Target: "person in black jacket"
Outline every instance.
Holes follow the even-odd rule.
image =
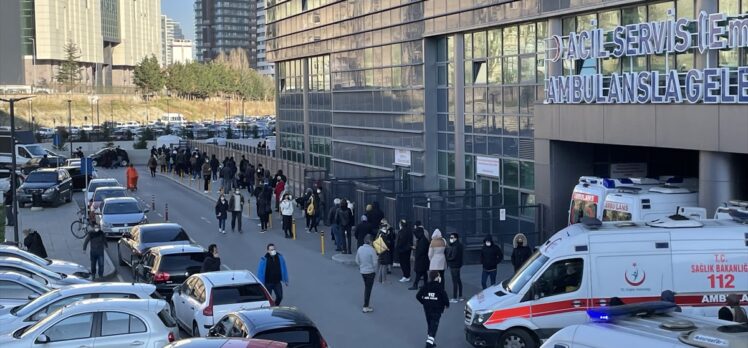
[[[463,294],[463,287],[460,274],[461,268],[463,265],[463,255],[464,247],[459,240],[459,235],[456,233],[451,233],[448,240],[448,244],[445,252],[447,263],[449,267],[452,280],[453,290],[453,296],[450,302],[453,303],[464,301]]]
[[[27,250],[33,254],[38,256],[42,258],[47,258],[47,253],[41,237],[37,231],[29,229],[25,229],[23,232],[25,236],[23,243]]]
[[[429,274],[429,282],[419,290],[416,296],[417,300],[423,305],[427,323],[427,333],[426,348],[436,347],[435,338],[441,316],[445,309],[449,307],[448,296],[442,284],[442,279],[438,271],[431,271]]]
[[[259,218],[261,222],[261,228],[260,233],[263,233],[267,231],[271,212],[272,212],[271,199],[272,195],[272,191],[269,184],[265,184],[262,190],[257,199],[257,213]]]
[[[481,284],[483,289],[487,288],[487,281],[489,277],[491,281],[489,286],[493,286],[496,282],[497,268],[498,264],[503,260],[503,253],[500,247],[495,244],[491,236],[487,235],[484,239],[484,244],[481,250],[480,259],[482,266],[482,271]]]
[[[414,233],[417,239],[415,249],[415,255],[414,270],[416,274],[414,284],[408,290],[417,290],[420,280],[423,279],[425,284],[427,281],[426,277],[430,262],[428,255],[428,251],[430,243],[426,237],[424,231],[421,227],[417,227]]]
[[[205,258],[201,267],[200,273],[212,272],[216,271],[220,271],[221,262],[216,244],[211,244],[208,248],[208,253]]]
[[[374,201],[371,205],[371,210],[366,210],[367,220],[374,226],[380,226],[381,222],[381,221],[384,217],[384,213],[383,212],[380,208],[378,202]]]
[[[357,249],[361,247],[364,243],[364,239],[366,235],[371,235],[373,232],[373,228],[367,219],[366,215],[361,215],[361,221],[355,227],[355,236],[357,240]]]
[[[212,181],[215,183],[218,177],[218,172],[220,163],[218,159],[216,157],[214,153],[211,157],[209,164],[210,164],[212,176]]]
[[[96,226],[94,230],[87,233],[83,245],[83,251],[85,252],[88,245],[90,243],[91,276],[93,281],[97,274],[99,278],[103,278],[104,268],[104,249],[107,248],[107,242],[106,235],[101,230],[99,226]],[[97,270],[97,265],[98,267],[98,273]]]
[[[348,207],[348,203],[346,199],[342,199],[336,213],[336,223],[339,227],[340,233],[339,231],[338,236],[345,238],[341,241],[343,253],[351,254],[351,229],[355,222],[352,211]],[[337,242],[337,236],[336,239]]]
[[[221,194],[216,204],[215,209],[215,213],[218,221],[219,229],[219,233],[225,234],[225,227],[228,214],[229,205],[226,199],[224,194]]]
[[[511,257],[511,261],[514,268],[514,273],[516,274],[525,262],[531,256],[532,252],[529,246],[526,245],[526,237],[522,233],[518,233],[513,240],[514,248]]]
[[[407,221],[403,219],[399,223],[399,230],[397,234],[396,247],[397,259],[401,268],[403,277],[398,281],[402,283],[409,282],[411,277],[411,263],[410,259],[413,247],[413,233]]]

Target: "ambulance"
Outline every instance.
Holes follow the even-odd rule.
[[[635,187],[620,187],[617,192],[608,194],[602,204],[601,221],[649,221],[675,214],[680,207],[696,207],[698,203],[698,193],[687,188],[670,185],[662,185],[647,188]],[[698,216],[702,219],[706,218],[706,211],[703,209],[703,215]]]
[[[666,302],[647,303],[598,308],[587,311],[592,323],[569,326],[557,332],[543,344],[542,348],[618,348],[641,347],[667,347],[690,348],[696,347],[745,348],[748,344],[748,325],[742,325],[732,322],[675,312],[675,305]]]
[[[742,305],[748,303],[748,210],[731,210],[733,219],[699,220],[677,215],[648,222],[603,222],[590,218],[561,230],[541,245],[514,276],[473,296],[467,303],[465,309],[465,339],[475,347],[538,347],[541,341],[565,326],[588,323],[587,309],[606,305],[611,298],[618,297],[626,304],[658,300],[665,289],[675,292],[675,301],[687,312],[696,312],[715,318],[727,294],[740,293]]]
[[[617,192],[620,188],[627,187],[633,188],[638,187],[647,187],[663,184],[660,180],[648,178],[622,178],[618,179],[604,178],[592,176],[582,176],[573,190],[570,204],[568,221],[570,225],[579,222],[585,217],[601,219],[603,210],[598,208],[605,200],[608,194]]]

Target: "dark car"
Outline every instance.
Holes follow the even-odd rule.
[[[199,273],[204,260],[207,255],[207,251],[202,246],[194,245],[166,245],[151,248],[144,254],[141,259],[133,268],[134,278],[136,282],[141,282],[155,285],[157,292],[167,298],[170,298],[173,293],[175,287],[179,286],[192,274]]]
[[[43,166],[39,163],[44,159],[41,157],[37,157],[29,159],[28,161],[21,166],[21,170],[24,174],[28,174],[37,169],[44,168],[55,168],[60,167],[65,165],[66,158],[62,157],[58,157],[48,156],[47,160],[48,160],[47,164]]]
[[[240,337],[273,340],[287,343],[289,348],[327,348],[328,345],[314,323],[303,313],[294,307],[272,307],[238,311],[230,313],[221,318],[209,331],[208,337]]]
[[[154,224],[146,224],[133,227],[130,233],[124,233],[117,246],[119,264],[132,266],[151,248],[159,246],[170,245],[187,245],[192,244],[192,241],[184,229],[180,225],[173,223],[156,223]]]
[[[25,181],[17,190],[17,198],[20,205],[22,206],[27,203],[31,203],[34,195],[37,195],[42,203],[57,204],[61,204],[72,201],[72,180],[67,170],[60,168],[45,168],[35,170],[28,175]]]
[[[130,162],[129,159],[128,153],[124,150],[120,148],[108,147],[109,148],[104,148],[89,156],[93,161],[93,166],[99,166],[110,167],[116,163],[120,166],[126,166]]]
[[[88,175],[84,175],[81,170],[80,166],[62,166],[61,168],[67,170],[71,177],[74,190],[82,190],[86,188],[86,183],[92,180],[93,176],[89,173]]]
[[[171,343],[163,348],[285,348],[289,346],[285,343],[258,339],[234,338],[190,338],[188,339],[184,339]]]

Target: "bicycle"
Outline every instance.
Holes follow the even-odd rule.
[[[83,219],[87,219],[86,213],[86,209],[80,209],[77,213],[77,219],[71,223],[70,229],[73,236],[79,239],[84,239],[88,231],[86,221]]]

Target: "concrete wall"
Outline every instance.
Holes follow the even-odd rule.
[[[21,26],[20,11],[20,0],[7,0],[2,2],[2,9],[0,13],[0,52],[0,85],[19,85],[24,83],[24,67],[22,59]]]

